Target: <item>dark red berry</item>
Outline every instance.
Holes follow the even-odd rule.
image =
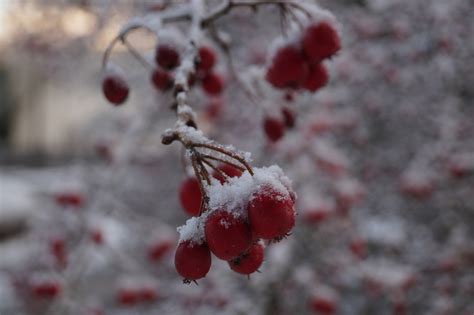
[[[301,53],[296,47],[289,45],[283,47],[278,50],[272,60],[272,63],[266,73],[266,80],[277,88],[298,88],[306,77],[307,70],[307,66]]]
[[[263,261],[264,255],[264,249],[262,245],[257,242],[250,247],[248,251],[243,254],[235,259],[228,262],[231,269],[236,272],[241,274],[248,275],[256,271],[261,265]]]
[[[308,74],[304,81],[302,85],[303,88],[309,91],[314,92],[319,89],[326,85],[328,81],[328,74],[326,68],[323,64],[319,63],[318,64],[310,65]]]
[[[94,228],[90,233],[90,237],[93,242],[97,245],[102,245],[104,241],[103,234],[101,230],[97,228]]]
[[[295,115],[294,111],[287,107],[283,107],[281,110],[283,118],[284,123],[287,128],[293,128],[295,125]]]
[[[205,72],[209,72],[213,67],[215,63],[216,59],[216,56],[214,52],[211,48],[206,46],[203,46],[199,48],[199,54],[200,62],[198,66],[198,70]]]
[[[83,206],[84,201],[82,196],[80,193],[74,192],[63,192],[55,194],[55,200],[58,205],[66,207],[66,206],[73,207],[79,207]]]
[[[180,243],[176,251],[175,256],[175,267],[178,273],[184,278],[188,280],[196,280],[205,277],[210,269],[211,263],[211,255],[208,247],[206,243],[200,244],[195,244],[190,241],[185,241]]]
[[[311,61],[320,61],[326,58],[330,57],[340,50],[340,40],[339,36],[337,32],[332,25],[326,22],[321,22],[310,26],[306,29],[302,41],[303,48],[305,55],[311,59]]]
[[[122,305],[125,306],[131,306],[137,303],[139,299],[139,297],[136,291],[130,288],[122,288],[118,290],[117,295],[117,302]]]
[[[295,215],[294,204],[289,194],[284,194],[276,190],[269,186],[263,186],[251,196],[250,200],[247,207],[250,225],[254,236],[265,239],[271,239],[280,238],[286,235],[293,227],[295,223]]]
[[[194,177],[189,177],[183,181],[179,190],[179,196],[180,202],[184,210],[189,214],[194,216],[198,215],[200,211],[201,201],[201,193],[199,184],[198,180]]]
[[[239,169],[232,166],[228,164],[221,164],[218,168],[219,170],[229,177],[233,178],[234,177],[239,177],[242,175],[242,171]],[[225,177],[218,173],[219,172],[214,171],[213,173],[213,177],[219,180],[222,185],[225,181]]]
[[[158,293],[156,289],[152,287],[142,287],[138,289],[137,290],[136,294],[139,301],[142,302],[152,302],[157,300],[158,298]]]
[[[128,97],[129,89],[128,85],[124,79],[117,74],[109,74],[103,79],[102,84],[102,88],[104,95],[109,102],[115,105],[119,105],[125,102]]]
[[[336,306],[334,301],[330,298],[325,297],[321,296],[316,296],[312,297],[309,303],[312,310],[318,314],[325,315],[329,315],[334,314],[336,310]]]
[[[156,51],[155,59],[157,64],[161,66],[163,68],[169,70],[176,68],[179,65],[180,61],[180,57],[176,49],[168,45],[163,44],[157,46]]]
[[[221,93],[224,87],[224,83],[222,77],[215,73],[211,72],[207,74],[206,74],[202,80],[202,87],[205,92],[210,95],[217,95]]]
[[[222,110],[223,105],[223,101],[221,99],[217,98],[212,98],[208,103],[205,108],[205,111],[207,115],[210,119],[214,119],[219,116]]]
[[[217,210],[210,214],[205,223],[205,235],[209,248],[214,255],[219,258],[225,260],[229,260],[234,258],[249,248],[252,240],[252,236],[250,228],[247,222],[243,218],[235,217],[232,213],[222,210]]]
[[[54,258],[57,265],[61,267],[65,267],[67,264],[67,256],[66,245],[64,239],[60,238],[54,238],[50,241],[49,246],[50,252]]]
[[[282,121],[274,117],[267,117],[264,119],[263,126],[264,130],[267,137],[270,141],[275,142],[279,140],[283,137],[284,133],[284,125]]]
[[[60,285],[57,281],[51,280],[45,280],[37,282],[36,282],[30,285],[30,289],[33,296],[40,298],[51,299],[56,297],[60,294],[61,290],[61,286]]]
[[[173,85],[173,79],[171,75],[167,72],[159,69],[155,69],[152,74],[151,79],[151,81],[154,87],[159,90],[164,91],[169,90]]]

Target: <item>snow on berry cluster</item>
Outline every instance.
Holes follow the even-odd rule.
[[[196,280],[204,277],[211,268],[211,253],[218,258],[227,261],[231,269],[238,273],[247,275],[256,271],[263,262],[264,250],[263,240],[272,241],[279,240],[287,235],[294,226],[296,213],[294,207],[295,195],[291,188],[291,183],[278,166],[274,166],[263,168],[254,168],[253,176],[247,171],[241,172],[228,166],[220,168],[229,177],[225,183],[222,178],[215,176],[210,185],[205,188],[209,198],[208,209],[199,216],[195,216],[189,219],[186,224],[178,228],[180,239],[175,258],[175,265],[178,273],[187,280]],[[194,215],[199,215],[200,209],[201,197],[197,180],[189,178],[184,181],[180,191],[180,200],[187,212]]]
[[[340,38],[334,17],[328,12],[320,9],[311,11],[311,18],[305,20],[304,29],[298,28],[298,31],[294,30],[292,35],[285,39],[279,39],[274,43],[275,51],[267,68],[266,79],[271,85],[278,89],[304,89],[313,93],[327,84],[328,78],[328,73],[323,61],[333,56],[340,50]]]

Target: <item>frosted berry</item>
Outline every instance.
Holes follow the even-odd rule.
[[[176,49],[168,45],[158,45],[156,49],[156,53],[155,57],[156,63],[165,69],[170,70],[175,68],[179,65],[180,61],[180,57]]]
[[[176,251],[175,256],[175,267],[178,273],[186,280],[196,280],[205,277],[210,269],[211,263],[211,255],[208,247],[206,243],[200,244],[194,244],[189,241],[185,241],[180,243]]]
[[[264,130],[267,137],[270,141],[275,142],[279,140],[283,137],[284,133],[284,123],[280,120],[274,117],[267,117],[264,119],[263,126]]]
[[[264,249],[262,245],[258,243],[254,243],[249,249],[249,250],[240,256],[228,262],[231,269],[236,272],[241,274],[248,275],[256,271],[261,265],[263,261],[264,255]]]
[[[239,169],[232,166],[228,164],[221,164],[218,168],[219,170],[229,177],[233,178],[234,177],[239,177],[242,175],[242,171]],[[213,172],[213,177],[219,180],[222,185],[225,181],[225,178],[220,174],[217,172]]]
[[[213,67],[215,63],[216,59],[216,57],[215,53],[210,47],[204,46],[199,48],[199,54],[200,62],[198,66],[198,70],[205,72],[209,72]]]
[[[302,41],[303,48],[305,55],[313,61],[319,61],[330,57],[340,50],[340,46],[341,48],[339,35],[332,25],[326,22],[319,22],[321,23],[314,24],[310,26],[305,30]]]
[[[251,196],[250,200],[247,207],[250,225],[254,236],[265,239],[277,239],[286,235],[293,227],[295,223],[295,216],[294,203],[289,195],[290,194],[284,194],[269,186],[263,186]]]
[[[215,73],[211,72],[207,74],[206,74],[202,80],[202,87],[205,92],[210,95],[217,95],[221,93],[223,89],[224,85],[224,83],[222,77]]]
[[[307,66],[301,52],[294,46],[289,45],[283,47],[278,50],[272,60],[272,63],[266,73],[266,80],[277,88],[298,88],[305,78],[307,71]]]
[[[208,216],[205,225],[205,235],[209,248],[214,255],[219,258],[225,260],[229,260],[234,258],[248,249],[251,244],[252,236],[250,228],[247,222],[243,218],[235,217],[232,213],[222,210],[217,210]]]
[[[328,74],[326,68],[323,64],[319,63],[311,66],[310,66],[308,74],[304,81],[302,85],[303,88],[309,91],[314,92],[319,89],[326,85],[328,81]]]
[[[159,69],[155,69],[152,74],[151,79],[151,81],[154,87],[159,90],[164,91],[169,90],[173,85],[173,79],[171,75],[167,72]]]
[[[127,100],[129,92],[129,88],[127,83],[122,77],[117,74],[109,74],[103,79],[102,84],[102,90],[105,97],[109,102],[115,105],[119,105],[123,103]]]
[[[198,215],[200,211],[201,199],[201,193],[199,184],[198,180],[194,177],[189,177],[183,181],[179,190],[179,199],[182,206],[185,211],[189,214],[194,216]]]

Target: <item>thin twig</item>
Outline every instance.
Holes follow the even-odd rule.
[[[249,172],[253,177],[253,173],[254,174],[252,169],[249,164],[245,161],[245,159],[238,155],[232,152],[226,150],[218,146],[212,144],[202,143],[195,143],[197,144],[192,144],[192,147],[202,147],[216,151],[231,157],[240,162]]]

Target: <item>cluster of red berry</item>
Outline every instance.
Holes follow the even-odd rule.
[[[338,52],[340,48],[340,39],[338,33],[332,23],[325,21],[321,21],[316,23],[310,23],[308,27],[298,37],[298,42],[287,42],[279,47],[273,56],[266,72],[266,80],[273,86],[278,89],[303,89],[312,92],[314,92],[326,85],[328,81],[328,73],[323,61]],[[285,128],[289,128],[293,127],[295,119],[294,114],[289,108],[283,107],[279,116],[266,116],[263,123],[263,128],[267,137],[270,141],[275,142],[282,138],[285,132]]]
[[[296,89],[302,88],[314,92],[325,85],[328,79],[327,71],[322,62],[326,59],[331,57],[340,50],[340,39],[338,33],[333,25],[325,20],[320,22],[311,24],[304,30],[297,43],[288,43],[280,47],[274,55],[266,74],[266,80],[276,88],[281,89],[289,88]]]
[[[203,232],[202,239],[182,239],[176,251],[175,258],[175,265],[178,273],[188,281],[203,278],[211,268],[211,253],[220,259],[227,261],[232,270],[241,274],[248,275],[256,271],[263,262],[264,254],[264,247],[261,240],[276,241],[286,236],[295,225],[295,211],[294,206],[295,196],[290,188],[276,188],[268,183],[256,185],[245,202],[244,213],[232,208],[225,203],[211,211],[202,213],[197,219],[203,226]],[[187,179],[181,188],[180,195],[182,204],[188,213],[199,214],[201,196],[198,192],[199,187],[191,187],[192,180]],[[251,175],[239,172],[234,174],[235,180],[230,184],[216,177],[221,183],[215,181],[213,185],[229,185],[234,184],[239,185],[238,181],[244,176],[248,179]],[[231,166],[220,168],[230,174]],[[190,188],[195,191],[192,193],[186,193]]]
[[[189,78],[189,84],[194,86],[196,80],[201,83],[201,86],[204,92],[210,95],[217,95],[221,93],[224,87],[224,83],[222,77],[213,70],[215,64],[217,59],[214,50],[207,46],[201,46],[198,50],[199,60],[197,66],[197,73],[193,76]],[[157,45],[155,58],[156,62],[159,67],[154,70],[151,77],[151,81],[156,88],[163,91],[169,90],[173,85],[173,75],[170,71],[176,68],[180,63],[180,57],[177,49],[167,44]]]
[[[181,58],[177,48],[171,44],[166,43],[157,45],[155,52],[155,61],[157,66],[152,72],[150,79],[152,84],[157,90],[164,91],[168,91],[173,87],[174,81],[174,76],[173,71],[181,64]],[[197,72],[190,77],[188,82],[191,86],[198,82],[200,83],[202,88],[205,93],[212,96],[221,94],[224,87],[224,81],[221,75],[213,71],[217,58],[213,49],[207,46],[202,46],[198,49]],[[108,68],[102,82],[102,86],[103,94],[109,102],[115,105],[119,105],[123,103],[127,100],[129,92],[129,87],[123,76],[119,71]]]

